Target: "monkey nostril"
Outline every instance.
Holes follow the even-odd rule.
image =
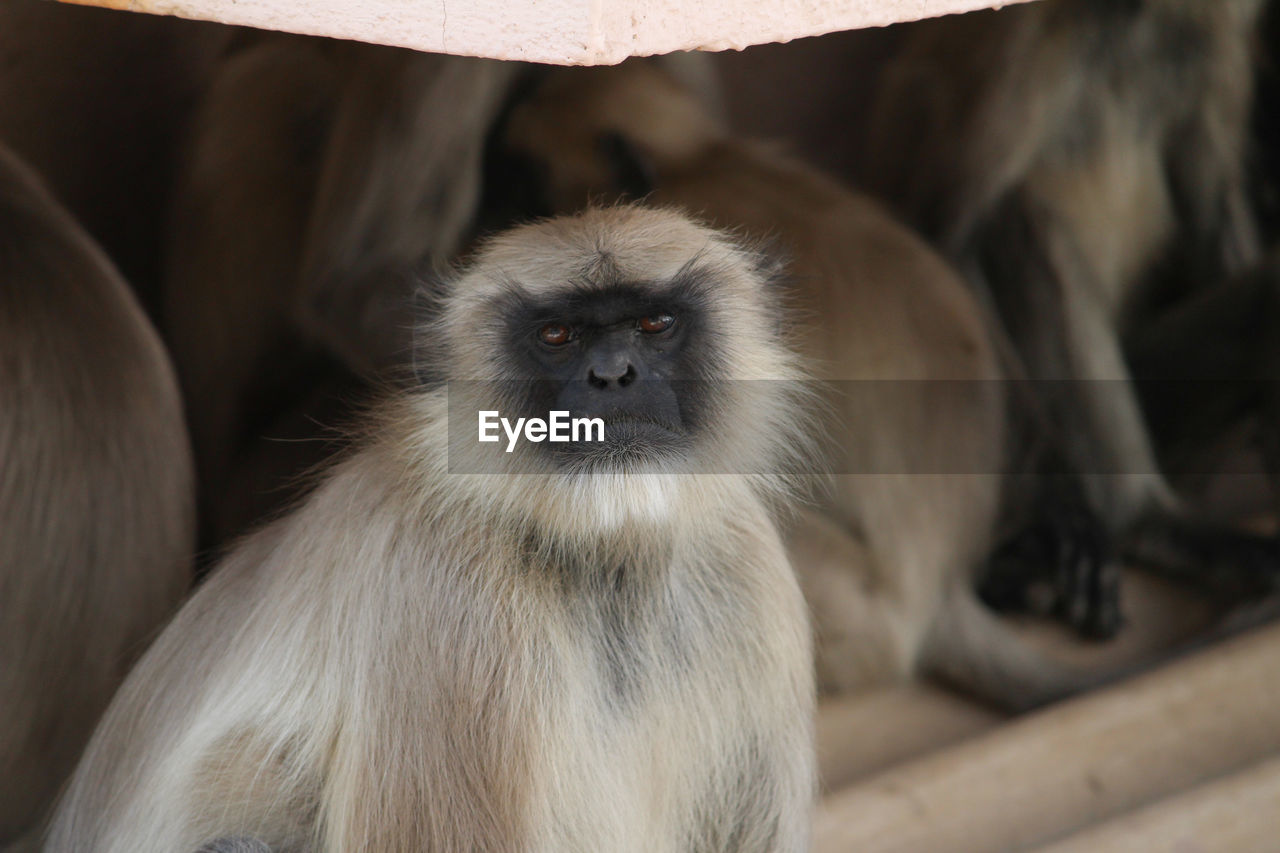
[[[599,374],[595,368],[588,369],[587,381],[590,386],[598,390],[604,390],[614,386],[621,388],[627,387],[638,377],[633,365],[627,364],[625,370],[619,375],[616,369],[612,370],[603,370]]]

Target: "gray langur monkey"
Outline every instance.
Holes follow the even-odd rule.
[[[759,239],[772,238],[790,261],[790,295],[802,320],[795,334],[820,376],[831,383],[831,464],[837,475],[830,495],[791,532],[790,549],[816,621],[818,677],[823,690],[845,692],[922,673],[940,676],[1002,706],[1022,709],[1083,688],[1085,677],[1040,657],[974,597],[973,576],[987,554],[1000,506],[1009,435],[1003,374],[982,313],[960,277],[925,243],[872,202],[766,146],[736,139],[709,116],[691,92],[653,63],[632,61],[614,68],[556,70],[511,112],[495,150],[528,167],[523,197],[542,199],[540,212],[574,210],[593,198],[641,195]]]
[[[164,289],[164,328],[184,387],[200,479],[203,545],[219,546],[292,497],[293,477],[334,451],[323,428],[346,418],[367,379],[408,356],[413,271],[450,263],[470,234],[479,196],[483,139],[521,65],[306,37],[271,34],[248,37],[218,67],[188,135],[174,196]]]
[[[779,311],[763,257],[671,212],[621,206],[523,227],[487,241],[469,266],[443,285],[431,320],[418,329],[425,386],[395,391],[371,417],[362,447],[342,461],[296,510],[240,542],[135,667],[100,726],[55,816],[48,851],[422,851],[426,850],[799,851],[806,849],[814,789],[812,659],[804,602],[774,523],[805,438],[804,374],[780,335]],[[544,417],[557,408],[600,415],[604,441],[518,443],[511,452],[476,440],[477,413]]]
[[[118,271],[26,165],[0,146],[0,769],[0,849],[37,825],[73,767],[114,690],[155,629],[167,617],[189,585],[194,541],[194,486],[190,452],[176,380],[161,343]]]
[[[886,72],[871,119],[866,183],[892,202],[960,267],[978,291],[997,310],[1060,442],[1068,474],[1078,478],[1097,523],[1098,554],[1114,550],[1153,569],[1169,570],[1212,589],[1274,592],[1280,575],[1280,549],[1274,539],[1246,535],[1196,519],[1172,490],[1157,461],[1122,346],[1122,337],[1163,315],[1167,308],[1218,286],[1257,261],[1257,238],[1245,187],[1247,138],[1253,79],[1251,44],[1262,0],[1046,0],[912,25]],[[1182,316],[1159,332],[1143,334],[1136,363],[1159,378],[1206,379],[1207,365],[1230,363],[1213,355],[1191,373],[1170,354],[1168,329],[1196,327]],[[1219,321],[1221,330],[1246,328],[1247,305],[1275,309],[1259,288],[1232,285],[1237,316]],[[1224,299],[1213,299],[1206,310],[1227,318]],[[1205,348],[1205,338],[1183,339],[1183,349]],[[1206,383],[1188,382],[1183,389],[1198,397]]]

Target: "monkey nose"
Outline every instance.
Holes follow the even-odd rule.
[[[589,385],[598,390],[604,390],[612,388],[624,388],[630,385],[637,377],[637,373],[630,361],[624,358],[595,363],[589,368],[587,379]]]

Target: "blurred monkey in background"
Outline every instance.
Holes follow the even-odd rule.
[[[194,485],[189,446],[177,384],[165,351],[128,287],[101,250],[55,200],[35,174],[6,149],[0,147],[0,768],[0,848],[36,827],[77,760],[99,716],[130,665],[188,587],[194,543]]]
[[[372,378],[389,365],[409,360],[411,282],[416,271],[449,263],[470,235],[481,188],[480,163],[485,135],[520,65],[321,39],[268,34],[250,37],[222,63],[193,123],[176,188],[165,278],[165,330],[185,389],[200,481],[203,545],[218,545],[291,499],[298,475],[333,452],[337,430]]]
[[[1123,350],[1122,334],[1149,325],[1257,262],[1258,240],[1245,186],[1247,136],[1253,77],[1251,43],[1262,0],[1046,0],[913,25],[886,71],[871,121],[866,183],[892,202],[954,261],[1001,318],[1065,461],[1064,478],[1079,482],[1094,520],[1080,529],[1100,541],[1082,555],[1117,553],[1231,596],[1252,597],[1274,591],[1280,572],[1280,548],[1272,538],[1250,536],[1195,518],[1175,495],[1160,470]],[[1161,333],[1147,333],[1134,360],[1145,374],[1172,379],[1206,377],[1206,370],[1187,370],[1188,355],[1169,361],[1170,343],[1194,350],[1207,344],[1203,337],[1169,334],[1169,328],[1193,328],[1184,318]],[[1245,326],[1204,312],[1200,318],[1218,323],[1212,346],[1254,347],[1233,360],[1243,365],[1262,350],[1259,340],[1240,342],[1230,330]],[[1032,540],[1057,521],[1052,505],[1022,531]],[[1243,302],[1233,296],[1236,318],[1263,305],[1256,287]],[[1020,570],[1035,573],[1030,560]]]

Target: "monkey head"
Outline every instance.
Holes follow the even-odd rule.
[[[417,361],[448,387],[450,472],[503,480],[497,488],[522,511],[540,515],[572,494],[578,513],[595,510],[605,525],[637,515],[662,520],[691,494],[744,477],[770,491],[804,442],[804,375],[793,352],[783,343],[784,325],[774,280],[778,269],[762,255],[673,211],[622,205],[521,226],[490,239],[443,289],[432,319],[419,329]]]

